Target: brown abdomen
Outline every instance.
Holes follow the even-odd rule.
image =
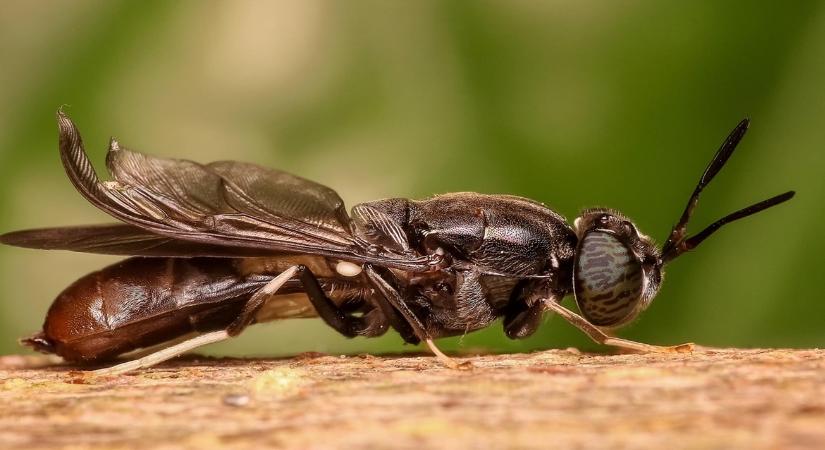
[[[219,259],[131,258],[90,274],[78,280],[60,294],[49,309],[42,332],[24,342],[41,351],[58,354],[68,361],[87,362],[104,360],[132,350],[158,344],[194,331],[208,331],[225,327],[237,316],[246,300],[271,277],[238,275],[233,259]]]

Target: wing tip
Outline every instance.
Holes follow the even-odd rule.
[[[0,244],[10,245],[15,246],[19,246],[18,241],[22,231],[14,231],[11,232],[0,234]]]
[[[69,125],[73,127],[74,125],[72,121],[69,117],[65,111],[66,105],[64,104],[59,107],[56,112],[56,118],[61,129],[62,130],[65,126]]]
[[[56,111],[56,116],[58,124],[59,138],[59,142],[61,153],[66,153],[68,154],[77,152],[77,148],[82,152],[83,146],[78,129],[74,123],[64,111],[64,104]]]
[[[19,230],[0,234],[0,244],[8,245],[18,247],[27,248],[50,249],[51,247],[47,246],[43,247],[43,242],[48,240],[51,236],[49,232],[51,229],[45,228],[43,229],[37,229]]]

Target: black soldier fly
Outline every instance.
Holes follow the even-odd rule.
[[[49,310],[42,331],[22,342],[40,351],[56,354],[71,362],[102,363],[138,349],[156,348],[146,355],[101,371],[110,374],[147,367],[200,346],[238,335],[249,325],[283,318],[319,317],[344,336],[378,336],[393,328],[409,343],[424,342],[447,366],[458,366],[436,348],[432,340],[485,328],[501,317],[506,335],[514,340],[532,335],[548,310],[558,314],[599,343],[639,351],[689,351],[690,345],[662,347],[617,338],[606,333],[632,321],[649,305],[661,286],[664,265],[693,248],[724,225],[791,199],[792,190],[727,215],[691,237],[685,231],[700,194],[726,162],[747,130],[748,119],[739,123],[712,159],[661,250],[626,217],[611,209],[585,209],[571,227],[563,217],[541,203],[514,196],[455,192],[417,201],[399,197],[355,205],[348,215],[341,197],[327,187],[284,172],[235,161],[201,164],[189,161],[157,158],[122,148],[113,138],[105,161],[112,181],[100,181],[89,161],[76,126],[62,111],[58,111],[60,157],[72,184],[91,203],[122,223],[27,230],[0,235],[2,243],[24,247],[133,256],[82,278],[60,293]],[[561,306],[561,300],[572,292],[581,315]]]

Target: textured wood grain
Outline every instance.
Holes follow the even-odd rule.
[[[475,368],[466,372],[444,369],[430,357],[404,356],[395,357],[302,355],[292,359],[260,360],[188,358],[132,375],[92,378],[62,366],[45,366],[49,361],[39,357],[0,357],[0,442],[5,449],[65,448],[78,449],[119,448],[221,448],[248,449],[272,446],[295,448],[445,448],[450,447],[509,448],[825,448],[825,350],[721,350],[704,349],[691,354],[657,355],[585,355],[569,349],[526,354],[471,357]]]

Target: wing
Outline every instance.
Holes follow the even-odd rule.
[[[151,233],[130,224],[107,224],[102,225],[74,226],[17,231],[0,235],[0,243],[28,248],[55,250],[67,250],[91,253],[117,255],[163,257],[216,257],[271,256],[278,253],[250,247],[227,247],[175,239]]]
[[[373,262],[409,270],[427,270],[427,258],[396,253],[386,249],[375,249],[353,235],[350,219],[339,196],[329,188],[287,173],[240,162],[218,162],[206,165],[190,161],[158,158],[121,148],[116,141],[112,139],[106,161],[112,181],[100,182],[84,150],[81,137],[75,125],[62,111],[58,111],[61,160],[72,183],[88,201],[114,217],[149,233],[176,240],[206,244],[210,246],[284,253],[306,253],[364,262]],[[239,256],[249,256],[239,250]]]

